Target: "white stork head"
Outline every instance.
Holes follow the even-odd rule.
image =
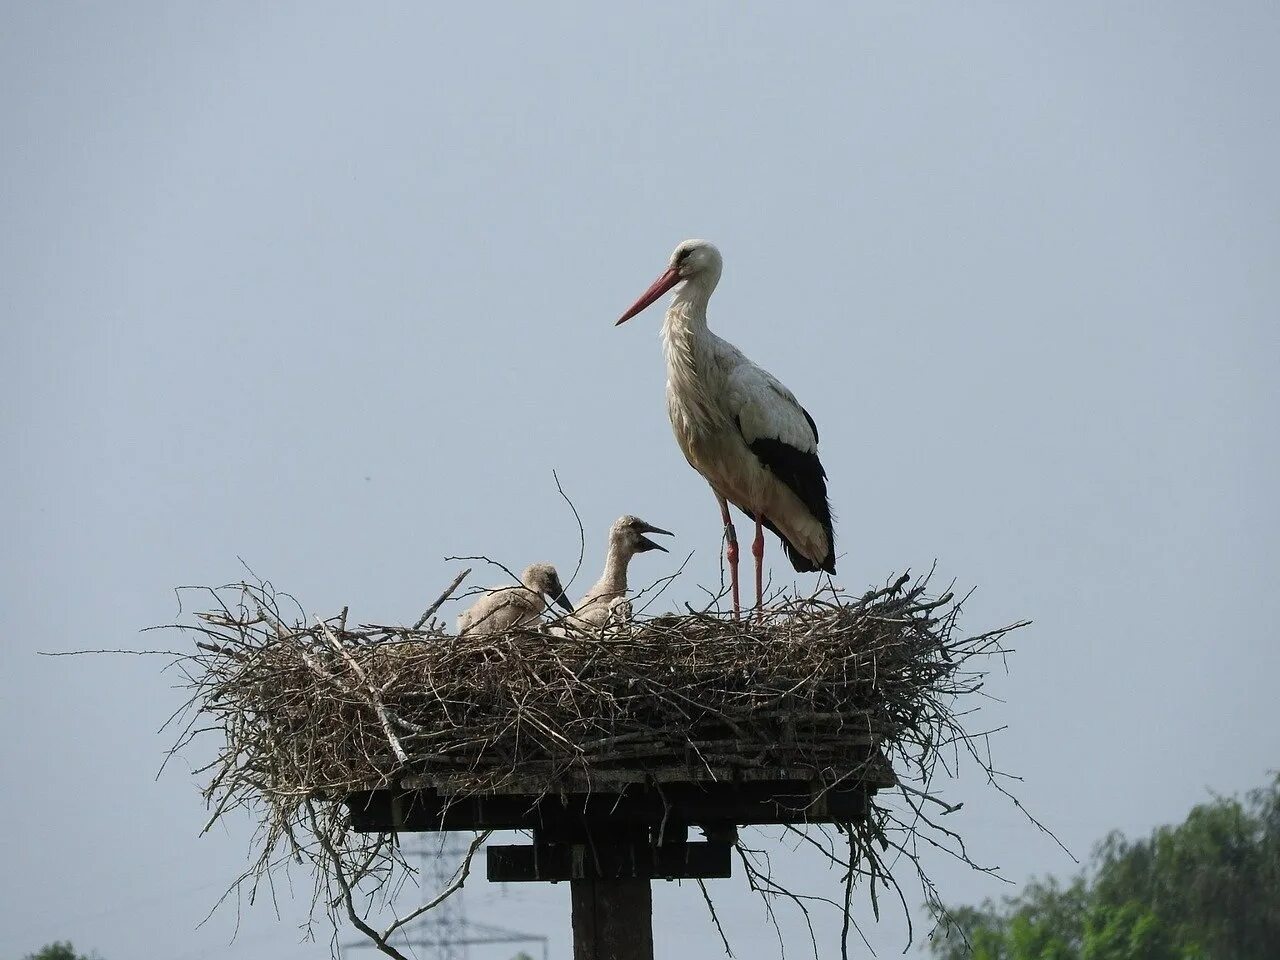
[[[714,288],[721,275],[723,260],[718,248],[708,240],[690,239],[680,243],[672,253],[667,269],[623,315],[614,325],[619,325],[640,313],[673,287],[682,282],[699,286],[707,297]]]
[[[719,277],[723,264],[722,257],[717,247],[709,241],[698,239],[688,239],[679,244],[672,254],[668,266],[677,270],[681,279],[689,279],[711,275]]]
[[[531,591],[544,596],[558,604],[566,610],[572,613],[573,607],[566,597],[557,572],[553,565],[546,563],[535,563],[526,568],[522,573],[521,580],[524,586]]]
[[[624,515],[614,522],[610,530],[610,545],[630,556],[637,553],[658,550],[666,552],[666,548],[648,538],[645,534],[657,534],[673,536],[671,532],[652,525],[633,515]]]

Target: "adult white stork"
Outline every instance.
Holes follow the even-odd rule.
[[[727,504],[732,503],[755,521],[754,555],[757,616],[763,616],[763,527],[779,535],[796,572],[834,571],[834,535],[826,485],[826,474],[817,454],[818,431],[812,418],[783,384],[707,328],[706,308],[722,272],[723,259],[715,245],[703,240],[685,240],[673,252],[667,269],[615,323],[621,324],[647,308],[670,289],[678,287],[666,314],[662,334],[668,373],[666,392],[668,412],[677,442],[690,464],[708,481],[718,501],[722,517],[735,615],[740,615],[737,538]]]

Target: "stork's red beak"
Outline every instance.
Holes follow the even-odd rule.
[[[640,313],[682,280],[677,268],[673,266],[663,273],[620,318],[614,325],[619,325]]]

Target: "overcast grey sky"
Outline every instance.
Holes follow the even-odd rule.
[[[841,584],[856,591],[908,566],[979,588],[963,624],[975,630],[1034,617],[975,725],[1009,727],[993,744],[999,765],[1026,778],[1019,795],[1079,855],[1112,827],[1138,832],[1180,817],[1207,792],[1249,789],[1280,763],[1276,721],[1278,335],[1280,10],[1274,3],[846,5],[650,3],[640,5],[9,4],[0,9],[0,248],[5,534],[0,576],[2,771],[0,775],[0,955],[15,957],[59,937],[112,959],[322,957],[325,947],[298,944],[307,897],[247,908],[232,946],[233,911],[193,929],[244,859],[248,825],[196,839],[206,814],[184,769],[152,781],[167,741],[154,732],[179,699],[151,659],[40,659],[35,650],[146,645],[137,629],[174,618],[173,585],[239,578],[238,555],[316,612],[409,621],[451,577],[453,552],[574,566],[578,534],[551,481],[554,467],[589,527],[583,586],[598,572],[606,524],[625,511],[672,530],[694,558],[671,603],[716,580],[718,529],[715,501],[675,448],[665,416],[657,308],[618,330],[611,325],[687,235],[714,239],[727,260],[711,324],[788,383],[819,422],[838,520]],[[1016,880],[1072,867],[1058,849],[973,777],[947,787],[974,855]],[[476,883],[467,888],[472,917],[551,934],[556,957],[568,953],[568,889]],[[659,955],[701,958],[719,951],[696,889],[657,887]],[[742,958],[776,957],[777,946],[740,877],[712,885]],[[937,860],[943,895],[964,903],[1003,889]],[[902,947],[903,923],[891,918],[869,934],[889,957]],[[673,560],[646,554],[636,564],[641,580],[670,571]],[[828,914],[818,928],[829,953],[839,926]],[[774,574],[792,576],[771,539]]]

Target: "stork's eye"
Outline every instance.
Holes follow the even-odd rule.
[[[684,262],[687,258],[691,252],[691,249],[687,248],[680,251],[677,256],[677,264]]]

